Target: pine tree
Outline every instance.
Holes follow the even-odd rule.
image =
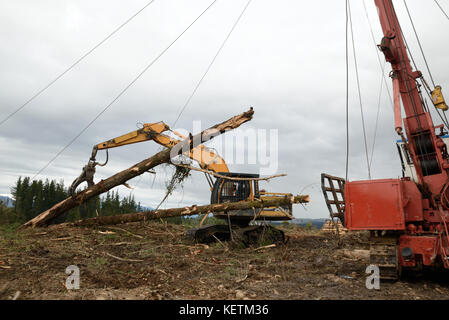
[[[30,177],[19,177],[11,190],[14,200],[14,207],[10,208],[15,220],[28,220],[33,218],[40,213],[50,208],[57,203],[70,196],[70,190],[64,186],[64,181],[48,180],[37,180],[31,181]],[[93,217],[99,215],[108,215],[137,212],[142,210],[140,202],[136,203],[134,195],[130,193],[129,195],[121,198],[118,191],[108,191],[104,197],[99,196],[92,199],[78,207],[55,219],[52,223],[60,223],[66,221],[71,221],[83,218]],[[1,212],[7,212],[3,208]]]

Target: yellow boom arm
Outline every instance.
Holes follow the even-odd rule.
[[[163,121],[155,123],[145,123],[142,128],[128,133],[110,140],[100,143],[94,146],[94,150],[100,150],[113,148],[136,143],[145,141],[152,140],[165,147],[171,148],[181,141],[164,134],[165,131],[170,131],[182,139],[186,139],[186,137],[177,132],[170,129]],[[184,154],[188,157],[198,162],[201,168],[215,172],[229,172],[228,166],[221,157],[210,149],[201,144],[192,149],[189,154]]]

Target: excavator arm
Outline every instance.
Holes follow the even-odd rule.
[[[83,167],[82,174],[71,184],[71,194],[74,195],[76,188],[82,183],[86,181],[89,187],[94,184],[93,178],[95,173],[95,169],[96,165],[103,166],[108,162],[108,153],[105,163],[101,164],[96,161],[96,157],[98,150],[106,150],[131,144],[152,140],[165,147],[170,148],[187,138],[180,133],[170,129],[163,121],[155,123],[145,123],[142,128],[125,134],[115,138],[97,144],[93,147],[91,156],[87,165]],[[228,167],[222,158],[217,153],[201,144],[184,153],[184,155],[196,161],[202,169],[209,170],[215,172],[229,172]],[[168,131],[173,133],[181,139],[174,138],[164,133]]]

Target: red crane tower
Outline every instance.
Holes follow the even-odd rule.
[[[349,230],[370,230],[370,262],[379,267],[381,278],[394,279],[406,269],[417,271],[426,267],[443,267],[449,270],[449,236],[448,232],[449,212],[449,158],[446,145],[441,138],[445,133],[443,124],[435,126],[421,92],[420,79],[429,92],[435,107],[444,111],[448,108],[441,93],[441,87],[437,86],[431,92],[420,71],[412,69],[400,25],[391,0],[375,0],[384,36],[379,47],[392,67],[391,76],[393,82],[395,129],[403,141],[417,174],[416,182],[409,178],[348,181],[323,174],[322,179],[326,201],[332,213],[331,204],[335,205],[339,211],[333,215],[340,218]],[[401,120],[401,108],[400,101],[402,101],[405,117]],[[329,188],[323,184],[327,177],[330,183]],[[332,192],[333,199],[328,199],[327,192]],[[337,198],[338,191],[343,195],[343,200]],[[339,188],[333,187],[335,182],[339,183]]]

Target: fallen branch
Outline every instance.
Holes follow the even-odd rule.
[[[107,253],[105,254],[111,257],[121,261],[132,262],[143,262],[144,260],[131,259],[121,258],[113,255],[109,253]]]
[[[224,132],[237,128],[242,124],[251,120],[254,113],[252,107],[250,110],[239,115],[235,116],[200,133],[194,136],[175,144],[172,148],[168,148],[136,164],[131,167],[103,180],[72,197],[67,198],[25,223],[21,228],[32,227],[40,227],[47,226],[50,221],[73,208],[78,206],[90,199],[110,190],[115,187],[123,184],[127,181],[146,172],[151,169],[163,163],[171,163],[171,156],[175,156],[181,154],[186,151],[190,152],[191,148],[196,147],[196,143],[200,144],[213,138]]]
[[[176,166],[187,168],[191,170],[197,171],[209,174],[215,176],[215,177],[233,181],[249,181],[247,180],[256,181],[267,181],[271,179],[279,177],[286,176],[286,174],[281,174],[273,175],[268,177],[260,178],[249,178],[235,177],[231,177],[219,174],[209,170],[194,167],[189,165],[181,164],[173,164]]]
[[[248,278],[248,274],[246,274],[243,278],[235,280],[236,283],[240,283],[244,281]]]
[[[74,238],[72,236],[68,236],[68,237],[59,238],[49,239],[52,241],[61,241],[70,240]]]
[[[134,244],[140,244],[140,243],[124,242],[120,242],[116,243],[103,243],[98,245],[102,245],[115,246],[127,245]]]
[[[218,266],[216,267],[221,266],[219,267],[224,266],[233,266],[232,264],[228,264],[214,263],[200,260],[196,260],[196,262],[203,264],[211,265],[214,266]]]
[[[141,239],[145,238],[143,236],[132,233],[129,231],[125,229],[117,227],[108,227],[111,229],[123,231],[126,233],[128,233],[128,234],[137,238]]]
[[[99,234],[108,235],[115,234],[115,232],[111,231],[98,231]]]
[[[218,238],[213,234],[212,235],[217,241],[218,242],[221,244],[225,251],[228,251],[229,250],[227,245],[226,245]]]
[[[21,293],[21,291],[16,291],[15,295],[13,296],[12,300],[16,300],[20,297]]]
[[[264,246],[260,247],[259,247],[253,250],[254,251],[256,251],[264,249],[276,247],[276,244],[271,244],[269,245]]]
[[[165,209],[160,209],[158,210],[124,214],[112,216],[103,216],[84,219],[73,222],[60,224],[59,226],[90,226],[109,225],[150,220],[180,216],[188,216],[202,214],[209,212],[226,212],[234,210],[240,210],[256,208],[271,207],[275,207],[297,203],[305,203],[309,202],[309,195],[298,195],[296,196],[292,196],[278,197],[274,199],[266,199],[258,201],[250,201],[230,202],[200,206],[194,205],[189,207]]]

